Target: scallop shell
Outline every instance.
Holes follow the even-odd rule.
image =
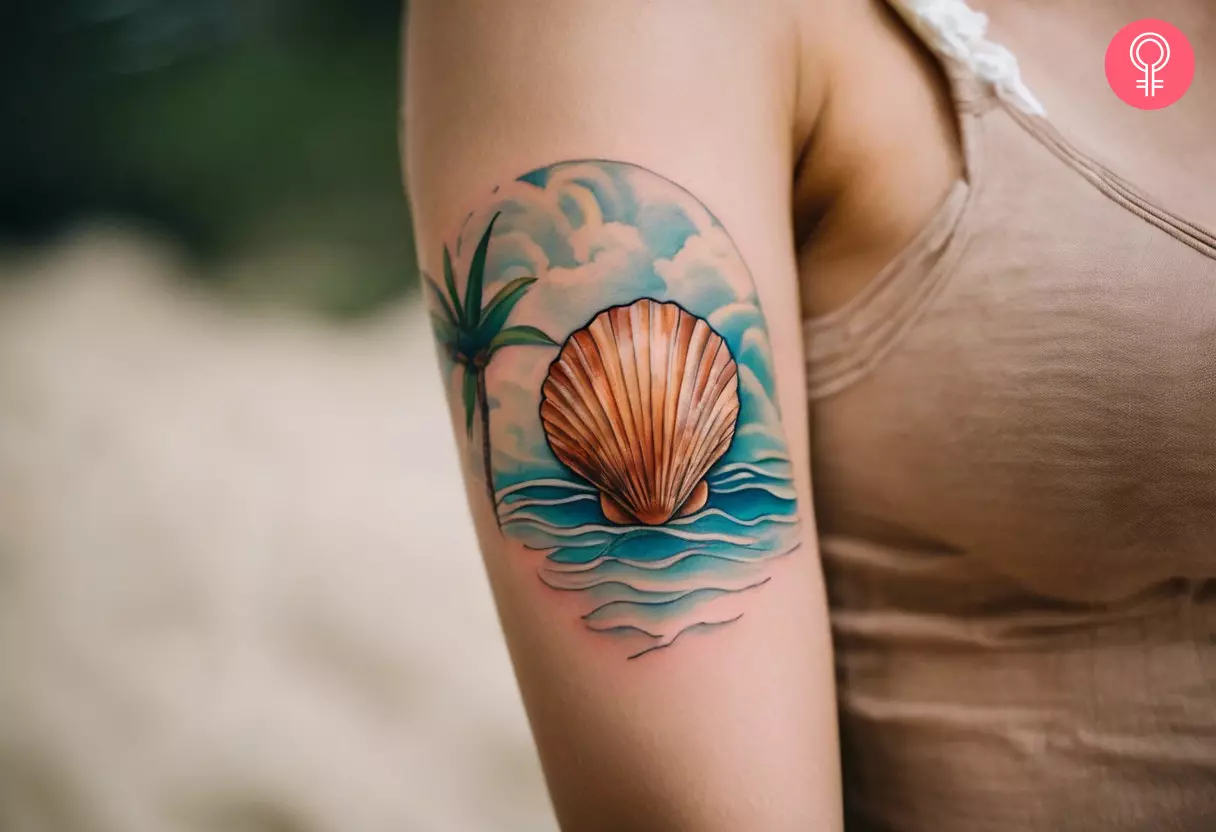
[[[674,304],[643,299],[628,305],[609,308],[568,338],[551,367],[542,388],[540,415],[549,445],[560,461],[600,490],[603,514],[613,523],[657,525],[701,509],[709,496],[705,475],[731,444],[739,411],[737,366],[723,338],[704,321]]]

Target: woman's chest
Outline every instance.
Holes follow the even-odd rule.
[[[1116,173],[1159,204],[1210,230],[1216,225],[1216,75],[1216,35],[1216,5],[1202,0],[1120,0],[1096,5],[1085,0],[953,0],[924,3],[907,0],[872,0],[844,4],[835,26],[845,32],[848,46],[824,58],[832,70],[829,103],[806,146],[794,185],[794,210],[804,314],[809,318],[830,314],[858,296],[931,223],[953,181],[971,176],[958,120],[984,82],[964,77],[976,73],[942,52],[956,47],[980,65],[1004,62],[1003,49],[1057,130],[1098,165]],[[1107,47],[1118,29],[1141,18],[1165,17],[1188,35],[1195,55],[1195,77],[1183,98],[1164,110],[1142,110],[1128,105],[1111,91],[1105,72]],[[976,11],[987,17],[979,39],[995,45],[997,51],[977,49],[972,41]]]
[[[1108,167],[1133,182],[1159,202],[1210,229],[1216,227],[1216,89],[1216,5],[1207,0],[1037,0],[974,0],[973,5],[991,18],[991,34],[1016,55],[1027,84],[1042,101],[1052,122],[1067,136]],[[1193,62],[1193,77],[1179,100],[1163,109],[1140,109],[1115,95],[1108,79],[1108,49],[1110,70],[1132,69],[1132,56],[1111,46],[1120,30],[1143,20],[1142,31],[1155,32],[1154,20],[1163,20],[1181,33],[1168,56],[1165,61],[1152,43],[1140,57],[1152,57],[1165,74]],[[1169,86],[1181,83],[1183,75],[1166,75]],[[1148,107],[1153,105],[1142,92],[1138,94]]]
[[[887,275],[881,291],[829,321],[808,325],[814,477],[821,530],[935,541],[983,557],[995,568],[1048,595],[1082,598],[1117,597],[1164,578],[1216,576],[1216,239],[1122,190],[1117,180],[1103,181],[1077,169],[1003,113],[992,113],[973,127],[987,155],[957,220],[933,258]]]
[[[970,552],[1031,587],[1059,597],[1113,598],[1167,577],[1216,575],[1216,237],[1132,186],[1064,138],[1050,123],[982,95],[958,100],[965,179],[917,235],[830,312],[806,324],[816,500],[821,530],[934,542]],[[1192,167],[1197,179],[1216,171],[1216,149],[1209,148]],[[840,273],[829,257],[803,281],[831,280]],[[1170,137],[1151,145],[1154,154],[1165,153]]]

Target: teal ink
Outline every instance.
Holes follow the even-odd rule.
[[[772,350],[752,279],[731,237],[708,209],[681,187],[644,168],[612,161],[574,161],[541,168],[503,186],[489,203],[470,217],[461,233],[486,243],[467,263],[479,300],[436,321],[442,343],[457,345],[454,360],[475,378],[464,387],[470,429],[482,402],[485,467],[502,533],[541,557],[537,575],[549,589],[587,599],[581,622],[603,638],[619,641],[631,659],[674,644],[682,633],[712,630],[740,618],[739,600],[766,585],[773,560],[798,547],[799,527],[794,480],[775,395]],[[493,336],[477,329],[488,325],[507,328],[532,349],[511,351],[510,358],[477,366]],[[504,314],[481,313],[477,327],[467,321],[480,302],[504,294],[510,300]],[[460,296],[431,283],[439,309],[460,307]]]

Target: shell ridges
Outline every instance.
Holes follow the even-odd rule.
[[[706,322],[673,303],[642,299],[628,305],[608,308],[566,340],[542,387],[541,419],[550,447],[561,462],[600,490],[604,514],[611,522],[656,525],[702,508],[708,496],[703,477],[730,446],[739,412],[737,366],[723,338]]]

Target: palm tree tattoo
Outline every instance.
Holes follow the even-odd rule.
[[[480,414],[481,444],[485,482],[492,507],[496,504],[491,455],[489,403],[486,388],[486,369],[494,355],[503,347],[529,345],[553,346],[557,343],[538,328],[524,325],[506,326],[506,322],[515,306],[537,279],[530,276],[517,277],[502,287],[483,309],[482,302],[485,267],[493,227],[501,214],[494,214],[480,239],[470,264],[463,304],[458,293],[449,250],[444,245],[443,260],[445,293],[428,274],[424,279],[437,302],[438,309],[432,309],[431,316],[438,340],[452,361],[463,368],[462,396],[468,437],[472,441],[475,412]]]

